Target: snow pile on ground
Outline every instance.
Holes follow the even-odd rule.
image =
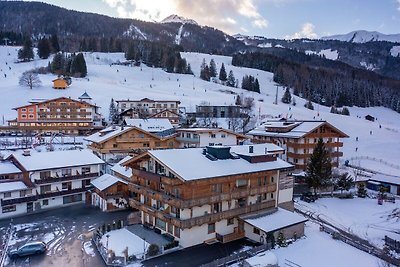
[[[125,256],[124,251],[128,248],[128,255],[143,255],[143,253],[146,253],[149,243],[137,236],[131,232],[124,228],[123,229],[113,230],[102,236],[101,241],[102,245],[107,248],[107,236],[109,236],[108,241],[108,248],[115,252],[115,256]]]
[[[305,226],[305,231],[306,237],[300,239],[286,247],[274,249],[272,252],[278,257],[280,266],[297,266],[318,267],[359,266],[378,266],[379,260],[375,257],[357,249],[340,241],[332,239],[330,235],[319,231],[319,225],[308,221]]]
[[[297,201],[295,204],[296,208],[306,212],[310,212],[322,219],[343,230],[367,240],[371,243],[378,247],[383,248],[384,244],[384,236],[386,235],[396,240],[400,240],[400,204],[398,200],[396,203],[384,202],[382,206],[377,204],[377,199],[361,198],[348,199],[328,198],[321,198],[313,203],[307,203],[303,201]]]

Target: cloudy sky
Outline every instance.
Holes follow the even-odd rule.
[[[400,0],[43,0],[41,1],[75,10],[104,14],[115,17],[134,18],[149,21],[159,21],[171,14],[176,14],[196,20],[199,24],[211,26],[222,30],[230,34],[240,33],[251,35],[260,35],[275,38],[316,38],[328,35],[347,33],[354,30],[361,30],[377,31],[388,34],[393,33],[400,33]]]

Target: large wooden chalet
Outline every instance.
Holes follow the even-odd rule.
[[[278,206],[281,197],[292,199],[292,195],[284,196],[288,194],[286,188],[281,189],[280,179],[290,171],[293,166],[282,160],[277,156],[284,151],[274,144],[261,144],[252,146],[218,146],[203,148],[171,149],[163,150],[150,150],[143,154],[126,161],[123,165],[132,168],[132,175],[129,181],[129,189],[134,197],[129,200],[130,206],[140,210],[142,224],[155,228],[179,241],[181,246],[187,247],[207,242],[219,241],[223,243],[245,237],[249,237],[260,243],[262,231],[256,238],[253,233],[253,226],[248,226],[245,218],[241,219],[241,216],[273,216],[267,218],[273,218],[280,215]],[[283,229],[291,226],[282,219],[278,228],[270,228],[269,233],[276,234],[277,229]],[[299,229],[305,220],[299,220],[293,224]],[[298,236],[302,235],[302,231],[297,230]]]
[[[303,171],[306,169],[308,161],[319,139],[321,137],[329,151],[333,166],[338,166],[340,157],[342,157],[344,153],[339,150],[344,145],[340,138],[348,138],[349,136],[331,124],[325,121],[268,121],[247,134],[251,136],[254,143],[274,143],[284,148],[285,149],[285,153],[282,158],[295,166],[296,170]]]

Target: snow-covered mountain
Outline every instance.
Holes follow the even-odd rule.
[[[357,43],[364,43],[372,41],[384,41],[400,43],[400,34],[383,34],[375,31],[371,31],[360,30],[356,31],[353,31],[349,33],[341,35],[337,35],[327,36],[320,38],[323,40],[336,40]]]
[[[181,16],[175,15],[177,14],[172,14],[161,21],[160,23],[176,23],[187,24],[191,24],[198,25],[198,23],[194,20],[185,18]]]

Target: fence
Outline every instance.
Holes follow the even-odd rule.
[[[389,249],[394,250],[398,253],[400,253],[400,241],[398,241],[387,236],[385,236],[385,244]]]
[[[271,243],[267,243],[253,248],[249,250],[243,251],[233,255],[218,259],[206,264],[201,265],[201,267],[211,267],[226,266],[227,264],[231,264],[251,257],[261,252],[263,252],[272,248],[272,247]]]

